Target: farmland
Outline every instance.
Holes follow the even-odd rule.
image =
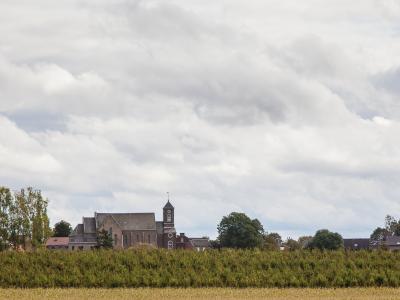
[[[10,300],[19,299],[56,299],[60,300],[69,299],[136,299],[152,299],[156,300],[161,299],[216,299],[221,300],[248,299],[252,300],[265,299],[330,299],[334,300],[339,299],[363,299],[367,300],[396,299],[400,299],[400,290],[387,288],[361,288],[339,289],[236,289],[221,288],[183,289],[148,289],[143,289],[6,289],[0,290],[0,299],[6,299]]]
[[[211,251],[200,253],[192,251],[143,250],[121,251],[58,252],[42,251],[28,253],[8,252],[0,252],[0,288],[131,288],[150,287],[157,288],[172,287],[176,288],[223,287],[245,288],[249,287],[264,288],[314,288],[353,287],[400,287],[400,253],[383,251],[363,251],[355,252],[335,251],[331,252],[311,251],[286,252],[251,250],[233,250]]]

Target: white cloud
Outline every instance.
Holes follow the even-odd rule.
[[[34,4],[3,0],[0,6],[0,114],[0,180],[15,189],[30,184],[43,189],[51,201],[50,213],[53,223],[63,217],[74,223],[94,211],[155,211],[159,214],[167,191],[171,192],[177,211],[178,230],[198,235],[202,233],[214,236],[217,223],[222,216],[238,209],[261,219],[267,229],[294,236],[328,226],[348,236],[367,235],[374,226],[380,225],[384,216],[399,209],[399,198],[400,110],[397,104],[400,43],[398,37],[398,5],[396,1],[329,1],[309,0],[298,3],[291,1],[183,1],[57,1],[40,0]]]

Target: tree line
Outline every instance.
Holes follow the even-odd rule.
[[[18,249],[26,249],[30,247],[37,248],[43,245],[47,239],[51,234],[47,212],[48,200],[43,197],[40,190],[36,190],[31,187],[12,193],[10,189],[5,187],[0,187],[0,250],[4,250],[9,248]]]
[[[318,230],[314,236],[303,236],[296,240],[289,238],[283,244],[281,236],[277,233],[269,233],[265,231],[261,222],[257,219],[252,219],[243,213],[234,212],[223,217],[217,228],[219,234],[217,240],[211,242],[214,248],[229,248],[244,249],[257,248],[269,250],[278,250],[284,245],[286,249],[292,251],[302,249],[338,250],[343,247],[343,238],[339,233],[331,232],[326,229]]]
[[[0,251],[11,248],[16,249],[38,248],[44,245],[49,236],[68,237],[72,231],[71,224],[63,220],[55,224],[54,229],[50,229],[47,212],[48,200],[43,197],[40,190],[29,187],[12,193],[8,187],[0,187]],[[212,248],[226,248],[245,249],[256,248],[268,250],[279,250],[283,245],[286,250],[292,251],[303,249],[337,250],[343,248],[343,237],[338,233],[323,229],[317,231],[314,236],[302,236],[296,240],[289,238],[284,242],[278,233],[265,231],[263,226],[258,219],[252,219],[243,213],[233,212],[227,216],[224,216],[217,227],[218,233],[218,238],[211,242]],[[377,227],[370,236],[371,242],[384,247],[384,241],[391,236],[400,236],[400,221],[389,215],[385,218],[385,227]],[[113,240],[106,230],[98,233],[98,248],[112,248]]]

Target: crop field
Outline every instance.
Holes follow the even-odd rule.
[[[166,288],[164,289],[142,288],[140,289],[0,289],[0,299],[5,299],[9,300],[18,299],[56,299],[60,300],[67,299],[137,299],[152,299],[156,300],[160,299],[218,299],[222,300],[245,299],[322,299],[372,299],[400,299],[400,289],[382,288],[362,288],[340,289],[234,289],[224,288],[178,289]]]
[[[204,252],[155,250],[133,251],[109,251],[63,252],[41,251],[29,253],[0,252],[0,288],[166,288],[317,288],[380,287],[400,288],[400,253],[393,253],[385,251],[333,252],[308,251],[292,252],[284,252],[249,250],[229,250]]]

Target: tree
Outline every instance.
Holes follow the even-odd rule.
[[[263,234],[264,232],[262,224],[256,219],[250,219],[245,213],[232,212],[229,216],[224,216],[219,225],[218,226],[218,231],[219,235],[218,240],[220,241],[221,247],[238,248],[250,248],[261,247],[263,243]]]
[[[49,219],[47,215],[47,210],[48,200],[43,198],[40,190],[34,190],[31,188],[27,188],[30,199],[30,204],[32,208],[30,219],[32,226],[32,244],[35,248],[43,245],[51,234],[51,230],[49,226]]]
[[[113,247],[113,239],[110,233],[104,229],[103,229],[99,231],[98,230],[97,239],[97,246],[100,248],[104,248],[109,249]]]
[[[386,238],[388,236],[392,234],[386,230],[388,229],[385,228],[377,227],[373,232],[370,237],[371,240],[377,243],[379,243],[383,242]]]
[[[385,228],[387,232],[391,235],[399,236],[400,234],[400,220],[398,221],[393,217],[389,215],[388,214],[385,218]]]
[[[213,249],[220,249],[221,247],[220,242],[217,238],[216,240],[210,240],[210,247]]]
[[[290,238],[289,237],[285,243],[285,248],[290,251],[293,251],[301,249],[301,246],[299,242],[293,239]]]
[[[302,249],[307,248],[308,244],[312,241],[313,237],[311,236],[302,236],[298,238],[298,242],[300,246]]]
[[[263,240],[264,244],[263,247],[268,250],[279,250],[282,242],[282,240],[281,236],[277,233],[270,233],[264,235]]]
[[[385,218],[385,226],[384,228],[380,227],[377,227],[372,233],[370,237],[371,240],[373,244],[378,246],[383,244],[387,237],[392,236],[400,236],[400,220],[397,220],[393,217],[389,215],[388,214]]]
[[[27,244],[27,240],[31,239],[32,226],[31,225],[30,218],[32,214],[31,211],[30,198],[26,194],[24,189],[21,189],[21,191],[15,193],[14,199],[15,201],[13,207],[13,236],[15,239],[14,243],[16,247],[21,246],[26,249]]]
[[[13,208],[12,207],[13,200],[12,195],[9,189],[5,187],[0,187],[0,251],[7,249],[10,245],[10,241],[9,243],[11,232],[10,228],[11,226],[10,210]]]
[[[67,237],[71,234],[72,230],[71,224],[63,220],[62,220],[54,225],[53,236],[56,237]]]
[[[310,243],[309,243],[307,248],[312,249],[317,249],[324,250],[322,249],[332,250],[336,250],[342,248],[343,248],[343,241],[342,237],[339,233],[335,233],[328,231],[330,230],[323,229],[322,230],[318,230],[313,238]]]
[[[21,191],[15,193],[14,200],[10,210],[11,223],[10,230],[11,232],[10,237],[10,241],[15,248],[22,246],[25,250],[27,247],[27,242],[29,241],[33,247],[38,247],[42,246],[51,234],[51,231],[49,225],[49,219],[47,215],[47,210],[48,200],[43,198],[40,190],[34,190],[31,186],[26,189],[21,189]]]

